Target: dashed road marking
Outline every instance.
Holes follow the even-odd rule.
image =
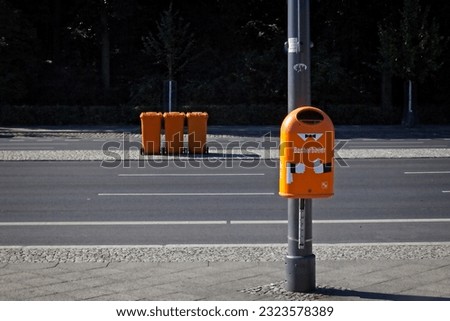
[[[252,192],[237,193],[233,192],[227,193],[220,193],[201,192],[197,193],[98,193],[98,196],[201,196],[257,196],[267,196],[276,195],[272,192],[268,193],[256,192],[252,193]]]
[[[181,173],[177,174],[173,173],[167,173],[163,174],[118,174],[118,176],[123,177],[199,177],[206,176],[204,177],[219,176],[263,176],[266,174],[264,173]]]

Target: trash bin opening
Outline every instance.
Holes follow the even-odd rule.
[[[299,121],[304,123],[307,124],[317,124],[323,121],[324,119],[323,115],[315,110],[307,109],[299,112],[298,112],[296,116]]]

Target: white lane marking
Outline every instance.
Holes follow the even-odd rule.
[[[313,220],[313,224],[373,224],[396,223],[450,223],[450,218],[437,218],[435,219],[369,219],[361,220],[363,219],[351,220],[353,219],[345,220]],[[232,220],[229,224],[256,224],[286,224],[289,222],[286,220]]]
[[[416,148],[422,148],[419,146],[427,146],[430,148],[437,146],[438,145],[432,144],[426,144],[427,142],[431,142],[436,143],[445,144],[445,140],[434,140],[436,141],[431,140],[417,141],[413,142],[404,140],[383,140],[379,141],[371,141],[373,142],[365,141],[349,141],[348,145],[355,145],[371,143],[366,146],[373,146],[377,147],[380,145],[385,145],[390,146],[397,147],[397,145],[404,146],[408,146],[413,145],[418,147]],[[445,146],[449,146],[447,145],[442,145]]]
[[[32,245],[20,245],[0,246],[1,249],[129,249],[178,248],[255,248],[272,247],[283,248],[287,247],[287,243],[269,243],[271,244],[264,243],[260,244],[254,243],[247,244],[225,243],[219,243],[215,244],[160,244],[144,245],[140,244],[132,245],[119,245],[115,244],[107,245]],[[334,248],[345,247],[359,247],[376,246],[380,247],[399,246],[450,246],[450,242],[391,242],[381,243],[377,242],[369,243],[366,242],[362,243],[315,243],[313,247],[329,247]]]
[[[358,243],[317,243],[313,245],[315,246],[330,247],[356,247],[377,246],[381,246],[379,247],[388,246],[450,246],[450,242],[444,242],[446,241],[442,242],[387,242],[385,243],[381,242],[368,243],[370,242]]]
[[[168,225],[226,225],[228,221],[69,221],[67,222],[1,222],[0,225],[1,227],[14,226],[128,226],[133,225],[137,226]]]
[[[0,150],[10,150],[19,151],[36,150],[47,150],[56,148],[48,145],[41,146],[43,145],[40,146],[27,146],[7,147],[0,147]]]
[[[13,145],[24,146],[38,146],[57,145],[69,145],[66,143],[56,143],[51,141],[47,142],[46,141],[42,141],[40,142],[29,142],[23,143],[19,142],[1,143],[0,146],[9,146]]]
[[[442,145],[422,146],[414,146],[400,145],[396,146],[388,145],[347,145],[349,146],[345,146],[345,148],[352,149],[403,149],[413,149],[423,150],[439,148],[444,148],[449,146],[446,145]]]
[[[422,141],[414,141],[396,140],[370,140],[364,139],[360,141],[353,141],[355,140],[350,141],[350,144],[361,144],[368,141],[375,142],[377,142],[373,144],[386,144],[393,145],[398,144],[402,145],[417,144],[424,144],[424,142]]]
[[[252,224],[256,225],[261,224],[261,225],[270,224],[286,224],[289,222],[286,220],[232,220],[231,219],[230,224],[235,225],[252,225]]]
[[[219,193],[209,193],[205,192],[207,193],[98,193],[98,196],[266,196],[275,195],[275,193]]]
[[[211,220],[209,221],[69,221],[65,222],[61,221],[57,222],[0,222],[0,227],[27,226],[151,226],[174,225],[225,225],[229,224],[234,225],[274,225],[287,224],[288,220],[232,220],[228,222],[225,220]],[[438,219],[380,219],[358,220],[313,220],[313,224],[372,224],[395,223],[450,223],[450,218],[440,218]]]
[[[196,173],[182,173],[178,174],[172,173],[168,173],[166,174],[118,174],[118,176],[123,177],[193,177],[200,176],[198,177],[207,176],[263,176],[266,174],[262,173]]]
[[[447,191],[446,192],[445,190],[441,192],[445,193],[450,193],[450,190]]]
[[[450,174],[450,171],[418,171],[416,172],[404,172],[405,175],[413,175],[430,174]]]
[[[390,145],[354,145],[356,146],[348,145],[350,146],[345,146],[344,150],[345,149],[374,149],[372,150],[381,149],[387,149],[391,148],[398,149],[412,149],[412,146],[404,145],[398,145],[394,146]],[[449,146],[445,145],[432,145],[434,146],[430,146],[418,147],[414,146],[414,149],[420,150],[424,150],[440,148],[445,148]]]
[[[351,220],[313,220],[313,224],[369,224],[392,223],[450,223],[450,218],[435,218],[433,219],[381,219]]]

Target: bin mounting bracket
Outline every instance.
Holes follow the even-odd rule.
[[[299,230],[298,241],[298,248],[301,249],[305,249],[306,237],[306,232],[305,228],[306,222],[305,205],[305,201],[304,199],[300,199],[299,214],[299,225],[298,232]]]

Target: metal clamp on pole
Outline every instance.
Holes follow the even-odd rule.
[[[305,199],[300,199],[299,218],[299,229],[298,244],[298,248],[301,250],[305,250],[306,236],[305,234],[306,230],[305,223],[306,225],[305,208]]]

